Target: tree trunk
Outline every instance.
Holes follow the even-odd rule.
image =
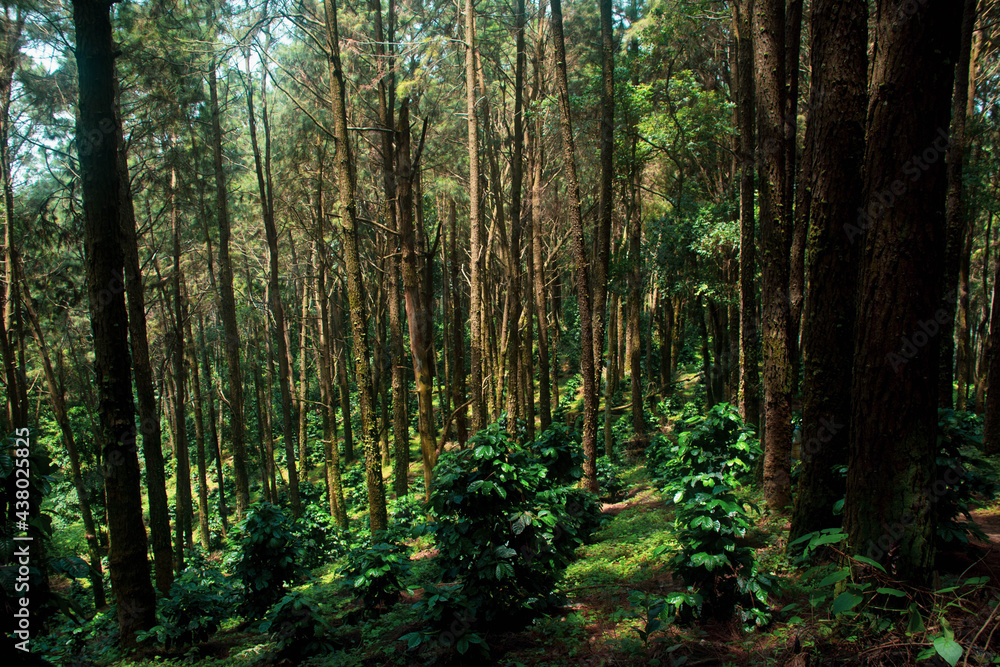
[[[450,235],[450,253],[451,257],[450,272],[452,307],[452,367],[451,388],[452,402],[457,412],[456,420],[458,443],[463,448],[468,440],[467,407],[465,379],[464,320],[462,313],[462,297],[459,279],[459,260],[457,250],[456,209],[454,200],[449,200],[448,222]]]
[[[805,213],[809,229],[806,270],[809,290],[805,297],[802,334],[803,350],[801,452],[803,463],[792,519],[789,542],[807,533],[840,525],[840,516],[833,512],[834,504],[845,496],[845,482],[837,469],[847,464],[850,438],[851,384],[851,361],[854,348],[857,248],[844,232],[843,221],[856,213],[862,202],[862,170],[865,142],[865,116],[867,108],[867,8],[865,0],[814,0],[812,12],[812,68],[813,74],[808,135],[815,144],[805,149],[813,164],[802,165],[812,182],[802,184],[811,190],[811,210]]]
[[[755,58],[751,24],[754,0],[737,0],[733,5],[737,52],[736,85],[737,91],[737,125],[739,133],[740,167],[740,252],[739,258],[740,290],[740,413],[747,424],[760,427],[760,392],[757,321],[755,212],[754,201],[755,188],[754,113],[755,88],[753,75]],[[671,363],[676,364],[677,355],[673,354]],[[682,319],[678,311],[678,323]]]
[[[956,364],[963,363],[956,356],[956,350],[960,354],[965,348],[956,349],[956,307],[961,296],[960,274],[963,268],[963,261],[968,225],[963,197],[963,186],[964,154],[967,148],[966,128],[970,93],[970,68],[972,49],[972,40],[977,14],[977,0],[964,0],[958,61],[955,67],[951,108],[950,142],[947,152],[947,193],[946,208],[947,224],[943,281],[944,294],[958,297],[945,299],[943,306],[948,320],[941,326],[941,357],[939,373],[939,407],[951,408],[955,405],[954,396],[955,390]],[[959,399],[964,405],[964,398]],[[972,94],[974,98],[974,81]]]
[[[604,366],[603,359],[610,250],[610,242],[613,208],[614,150],[615,102],[615,70],[613,24],[613,0],[598,0],[601,28],[601,88],[600,111],[600,159],[599,212],[596,234],[596,261],[593,266],[592,278],[593,310],[593,354],[596,390],[600,387],[601,373]]]
[[[199,319],[199,345],[201,349],[201,362],[208,389],[208,411],[210,444],[216,461],[216,481],[219,494],[218,509],[221,521],[223,537],[228,534],[228,511],[225,500],[223,469],[223,461],[218,430],[216,424],[215,399],[213,389],[213,379],[212,370],[209,360],[208,346],[206,344],[204,331],[205,329],[204,322]]]
[[[0,358],[3,364],[6,384],[7,408],[6,416],[9,421],[5,433],[27,427],[27,389],[24,375],[18,371],[13,336],[17,323],[14,313],[17,304],[16,285],[16,264],[18,260],[14,240],[14,207],[9,138],[11,120],[10,111],[13,77],[19,61],[23,28],[25,20],[23,10],[18,6],[13,21],[7,13],[3,18],[3,28],[0,46],[0,186],[2,193],[3,234],[2,239],[4,273],[0,286]]]
[[[761,242],[763,254],[762,274],[763,377],[765,406],[764,453],[764,499],[770,509],[781,511],[791,502],[790,470],[791,460],[791,376],[790,305],[788,295],[791,233],[786,212],[784,194],[786,166],[784,114],[786,97],[784,51],[785,12],[784,0],[756,0],[753,12],[754,50],[758,112],[759,144],[763,150],[760,162],[760,182]]]
[[[398,226],[402,255],[401,268],[410,345],[418,399],[418,431],[422,456],[426,501],[430,499],[432,470],[435,464],[437,447],[433,419],[433,379],[431,373],[433,365],[433,334],[428,305],[424,301],[420,286],[416,263],[415,237],[413,219],[413,175],[410,152],[409,99],[404,99],[400,108],[396,134],[397,197],[399,207]],[[408,464],[408,455],[403,461]]]
[[[551,0],[551,26],[555,51],[556,83],[566,173],[565,177],[569,200],[569,211],[573,241],[573,252],[575,259],[577,295],[580,321],[581,371],[583,378],[584,408],[583,434],[584,466],[584,482],[588,490],[597,493],[596,463],[597,394],[595,384],[595,361],[593,353],[594,340],[587,252],[584,236],[579,187],[575,163],[575,142],[573,134],[567,78],[566,57],[561,0]]]
[[[883,2],[875,28],[876,52],[871,75],[863,206],[858,222],[845,228],[851,239],[861,242],[848,478],[844,522],[852,550],[883,563],[892,562],[892,575],[903,580],[920,580],[933,564],[934,524],[928,495],[935,482],[933,475],[936,450],[940,336],[935,336],[942,307],[942,264],[944,259],[946,178],[943,157],[948,143],[947,127],[961,24],[962,5],[940,1],[922,5],[902,23],[897,18],[910,10],[908,1]]]
[[[135,376],[135,389],[143,451],[149,512],[150,539],[153,553],[155,585],[162,595],[168,595],[174,575],[170,533],[169,511],[165,477],[160,416],[156,400],[153,374],[148,345],[145,299],[138,249],[137,228],[130,190],[127,157],[124,147],[120,145],[117,158],[122,216],[121,221],[125,268],[125,292],[127,297],[129,341],[133,371]]]
[[[101,553],[91,507],[90,494],[84,482],[81,463],[65,402],[65,393],[54,372],[38,317],[33,308],[27,281],[24,280],[23,272],[17,266],[15,277],[19,272],[24,292],[24,304],[41,357],[49,393],[50,403],[66,447],[69,460],[72,478],[79,502],[90,562],[88,566],[88,577],[90,581],[96,610],[102,610],[107,604],[103,581]]]
[[[342,213],[341,220],[343,246],[357,383],[362,417],[370,528],[373,535],[388,528],[384,484],[377,448],[377,425],[375,420],[372,382],[367,335],[367,312],[361,271],[354,180],[354,167],[347,125],[343,71],[340,57],[336,0],[324,0],[326,24],[326,46],[328,50],[334,131],[337,148],[335,161]]]
[[[192,375],[191,384],[194,406],[196,452],[198,471],[198,509],[199,537],[203,549],[208,552],[211,546],[210,539],[208,494],[207,483],[207,464],[205,442],[203,398],[201,387],[201,380],[190,317],[185,317],[186,338],[192,342],[187,347],[187,362]]]
[[[223,166],[222,135],[216,78],[216,68],[214,62],[209,70],[209,82],[216,193],[216,209],[219,228],[219,294],[220,316],[223,322],[226,358],[229,381],[230,435],[232,449],[236,498],[236,518],[242,518],[249,505],[249,483],[247,473],[248,460],[245,440],[243,379],[240,364],[241,339],[236,317],[235,296],[233,286],[233,272],[230,250],[231,231],[228,210],[226,179]]]
[[[486,418],[484,408],[482,366],[483,362],[482,306],[481,301],[482,292],[481,261],[482,252],[481,233],[482,222],[478,146],[478,132],[475,53],[475,17],[473,0],[465,0],[465,28],[467,124],[469,164],[470,236],[470,309],[469,316],[471,329],[470,342],[470,375],[472,410],[471,430],[474,434],[486,426]]]
[[[174,447],[176,460],[175,499],[176,506],[175,523],[176,540],[174,544],[176,571],[184,570],[184,547],[193,547],[192,514],[192,503],[189,453],[187,439],[185,400],[186,381],[184,323],[186,318],[183,289],[184,282],[180,261],[181,248],[180,241],[180,231],[175,203],[176,170],[171,168],[170,199],[174,246],[173,269],[174,306],[171,359],[173,363],[174,394]]]
[[[259,199],[268,248],[268,283],[269,303],[275,324],[275,337],[277,344],[278,377],[281,400],[283,442],[285,450],[291,508],[294,516],[298,516],[302,513],[296,459],[295,434],[293,425],[290,370],[287,344],[288,332],[280,291],[280,269],[275,222],[270,163],[270,137],[267,104],[266,89],[262,90],[265,151],[263,159],[258,146],[253,98],[253,82],[248,81],[246,86],[249,130],[259,193]],[[249,51],[246,66],[250,70]],[[265,69],[263,83],[266,83],[267,74]]]
[[[789,346],[792,377],[790,382],[791,392],[795,392],[800,361],[799,336],[804,289],[804,251],[807,231],[804,217],[796,214],[795,208],[799,85],[803,0],[787,0],[784,45],[784,54],[786,85],[786,97],[784,106],[785,142],[785,173],[783,193],[784,211],[791,239],[789,261]]]
[[[123,290],[125,262],[122,228],[125,184],[118,163],[122,129],[117,115],[115,97],[115,53],[109,4],[87,0],[74,0],[73,11],[76,34],[76,58],[79,77],[79,113],[77,121],[77,142],[83,198],[86,272],[94,350],[99,422],[97,446],[105,466],[105,483],[110,541],[109,565],[112,588],[116,601],[120,643],[127,648],[136,645],[136,633],[155,625],[155,597],[146,557],[147,539],[142,517],[139,462],[136,452],[136,435],[131,372],[127,343],[128,317]]]

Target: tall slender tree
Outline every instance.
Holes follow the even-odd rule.
[[[73,4],[79,89],[77,143],[82,187],[87,281],[97,380],[99,427],[96,436],[105,469],[105,485],[110,543],[109,565],[112,588],[115,597],[120,641],[127,648],[135,645],[137,632],[151,628],[155,622],[155,595],[146,558],[147,538],[142,519],[140,484],[141,476],[136,448],[135,412],[132,395],[132,379],[127,343],[128,315],[124,298],[125,262],[121,230],[123,190],[118,162],[122,131],[116,108],[115,47],[108,3],[91,0],[75,0]]]
[[[565,178],[569,199],[568,206],[572,233],[573,253],[575,261],[577,298],[580,322],[581,370],[583,377],[584,418],[583,425],[584,480],[589,491],[598,492],[596,473],[597,393],[595,383],[595,362],[593,352],[593,329],[589,267],[583,228],[579,184],[576,168],[575,148],[567,77],[566,56],[561,0],[551,0],[551,25],[553,40],[556,75],[556,90],[560,115],[560,124],[563,143]]]

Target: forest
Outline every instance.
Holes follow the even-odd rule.
[[[0,414],[0,593],[4,652],[17,665],[107,666],[658,665],[1000,665],[1000,379],[1000,210],[1000,2],[976,0],[0,0],[0,378],[7,404]]]

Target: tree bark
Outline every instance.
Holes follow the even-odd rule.
[[[396,134],[397,195],[399,208],[398,227],[402,254],[401,269],[411,353],[418,399],[418,428],[424,473],[425,499],[430,500],[432,470],[435,464],[437,447],[433,417],[433,379],[431,373],[433,365],[433,338],[428,305],[424,301],[416,265],[415,231],[413,221],[413,174],[410,151],[409,100],[404,99],[400,108]],[[408,464],[408,446],[404,462]]]
[[[754,0],[738,0],[733,6],[737,51],[736,79],[737,83],[737,124],[739,132],[740,162],[740,245],[739,265],[740,297],[740,413],[747,424],[760,427],[760,392],[757,321],[755,213],[754,200],[755,189],[754,112],[755,87],[753,74],[755,61],[751,22]],[[677,354],[672,354],[672,363],[676,364]],[[678,312],[678,323],[682,315]]]
[[[785,108],[785,72],[784,49],[785,11],[784,0],[757,0],[753,11],[754,49],[758,111],[759,144],[762,150],[760,161],[760,202],[763,261],[762,274],[763,379],[765,408],[764,449],[764,499],[770,509],[781,511],[791,502],[791,360],[789,282],[789,263],[791,236],[785,204],[784,193],[786,168],[784,112]]]
[[[573,134],[567,75],[566,57],[561,0],[551,0],[551,24],[555,53],[556,89],[560,114],[560,124],[563,143],[565,177],[569,200],[569,211],[576,272],[576,287],[580,322],[581,370],[583,377],[584,411],[583,431],[584,469],[584,482],[588,490],[597,494],[596,458],[597,394],[595,384],[595,362],[593,354],[593,326],[587,252],[584,236],[579,187],[575,159],[575,142]]]
[[[861,204],[867,97],[867,6],[864,0],[814,0],[812,12],[812,67],[813,75],[808,136],[816,143],[805,150],[813,162],[802,169],[810,174],[811,208],[806,214],[809,230],[806,271],[809,290],[805,296],[802,336],[803,345],[801,456],[803,463],[792,519],[789,542],[807,533],[840,525],[841,517],[833,512],[834,504],[843,497],[847,486],[837,468],[847,464],[850,438],[851,384],[851,360],[854,348],[857,248],[843,231],[843,221],[854,215]]]
[[[384,484],[377,448],[377,425],[375,420],[373,391],[367,335],[367,309],[363,294],[364,288],[361,273],[354,180],[354,168],[347,125],[343,72],[341,65],[336,0],[324,0],[326,23],[326,47],[328,51],[335,138],[337,146],[335,163],[340,197],[342,234],[356,373],[363,428],[363,444],[365,455],[366,481],[368,492],[369,519],[372,535],[387,528],[387,515]]]
[[[963,192],[963,178],[965,155],[968,145],[966,133],[967,118],[974,112],[975,82],[970,75],[971,70],[973,34],[977,16],[977,0],[965,0],[964,5],[959,55],[955,73],[951,121],[951,141],[947,154],[947,199],[946,203],[947,233],[943,288],[946,294],[956,289],[958,298],[945,300],[945,307],[949,317],[942,330],[939,406],[947,409],[953,406],[953,381],[956,375],[959,383],[958,410],[965,407],[965,387],[970,357],[968,343],[969,262],[974,220],[967,216]]]
[[[596,234],[596,260],[593,266],[592,284],[593,288],[593,350],[596,390],[600,387],[601,376],[604,365],[603,359],[610,250],[613,203],[615,102],[615,69],[613,25],[613,0],[598,0],[601,28],[601,87],[600,110],[600,154],[599,213]]]
[[[473,0],[465,0],[465,29],[467,121],[469,167],[470,233],[470,304],[469,315],[471,328],[470,345],[470,377],[472,408],[471,430],[474,434],[486,426],[486,419],[484,407],[482,367],[483,361],[482,298],[481,257],[483,252],[481,238],[482,221],[478,145],[478,132],[475,55],[475,17]]]
[[[262,90],[263,105],[262,109],[265,140],[265,154],[262,158],[257,139],[255,114],[253,102],[253,82],[248,80],[246,87],[250,137],[258,186],[260,207],[265,229],[268,251],[268,283],[269,303],[275,324],[275,337],[277,345],[278,377],[281,400],[283,441],[285,451],[291,508],[294,516],[301,516],[302,508],[299,493],[299,483],[296,459],[295,434],[293,424],[288,339],[288,330],[280,290],[280,266],[277,242],[270,163],[270,137],[267,104],[266,89]],[[250,71],[249,51],[247,57],[247,67]],[[266,68],[262,80],[266,83]]]
[[[247,473],[248,460],[245,440],[243,379],[240,364],[241,338],[236,318],[235,296],[233,286],[233,272],[230,250],[231,229],[228,211],[228,197],[222,152],[222,135],[216,77],[216,66],[213,62],[209,70],[209,82],[211,117],[213,139],[217,221],[219,226],[219,290],[220,316],[223,322],[226,359],[229,381],[230,434],[232,449],[236,498],[236,518],[242,518],[249,505],[249,483]]]
[[[77,141],[83,198],[86,278],[89,297],[98,397],[99,428],[96,434],[104,465],[110,542],[109,565],[112,588],[116,601],[120,642],[126,647],[136,646],[136,632],[151,628],[155,622],[155,595],[146,558],[147,538],[143,523],[140,488],[141,476],[136,449],[135,409],[133,405],[131,368],[127,345],[128,317],[124,296],[125,262],[122,231],[124,186],[118,163],[122,132],[115,101],[115,48],[108,4],[91,0],[74,0],[73,7],[79,87]]]
[[[958,54],[962,5],[940,1],[921,5],[911,17],[906,0],[882,3],[875,27],[876,50],[871,70],[863,207],[857,222],[844,230],[861,246],[856,337],[853,374],[850,450],[844,522],[853,551],[891,565],[890,574],[905,580],[920,580],[933,564],[932,490],[936,447],[940,337],[928,333],[942,309],[942,264],[944,259],[946,178],[944,160],[955,60]]]

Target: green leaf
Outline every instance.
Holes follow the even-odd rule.
[[[844,568],[827,576],[817,584],[817,588],[823,588],[837,583],[847,578],[850,574],[850,569]]]
[[[834,601],[831,607],[831,612],[836,615],[846,612],[852,609],[856,606],[863,600],[862,596],[853,593],[848,591],[843,592]]]
[[[881,587],[876,589],[877,593],[889,595],[896,597],[904,597],[906,596],[905,592],[894,588]]]
[[[884,573],[886,573],[884,566],[870,558],[863,556],[858,555],[853,557],[856,560],[860,562],[875,568],[879,570]]]
[[[938,655],[953,667],[957,664],[963,653],[962,647],[955,640],[942,636],[934,639],[934,648]]]
[[[918,607],[915,603],[911,603],[908,609],[907,632],[914,633],[922,633],[925,629],[925,625],[923,621]]]

